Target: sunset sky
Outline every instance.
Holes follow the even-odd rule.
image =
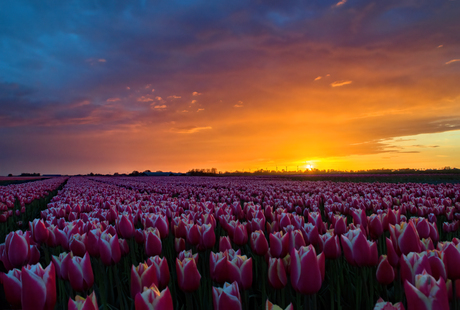
[[[193,168],[216,168],[220,171],[305,168],[307,164],[320,169],[425,168],[460,167],[460,0],[398,0],[225,1],[18,1],[0,1],[0,175],[29,172],[73,174],[93,172],[104,173],[156,170],[185,172]]]

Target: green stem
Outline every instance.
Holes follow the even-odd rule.
[[[193,302],[191,293],[186,292],[185,294],[186,298],[186,310],[193,310]]]

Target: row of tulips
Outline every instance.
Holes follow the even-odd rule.
[[[156,296],[172,296],[173,306],[179,310],[182,304],[190,308],[219,308],[214,292],[237,286],[239,306],[245,308],[257,305],[262,306],[267,298],[286,308],[291,301],[295,308],[309,307],[314,308],[372,308],[379,295],[393,302],[404,301],[411,308],[418,293],[408,294],[409,285],[423,293],[430,303],[435,301],[424,286],[417,284],[416,277],[434,277],[440,291],[446,291],[446,298],[450,295],[452,307],[456,307],[455,278],[448,276],[448,267],[460,260],[449,254],[458,242],[452,235],[452,242],[440,242],[438,222],[414,215],[396,201],[373,215],[368,215],[370,208],[348,205],[344,213],[328,209],[327,195],[315,194],[314,204],[298,203],[290,209],[278,198],[259,201],[246,201],[245,188],[237,197],[235,190],[227,188],[227,202],[214,202],[195,194],[203,183],[180,184],[186,190],[172,189],[170,194],[164,191],[165,183],[163,179],[155,179],[159,184],[156,193],[144,186],[141,190],[134,186],[146,181],[134,179],[124,185],[122,179],[91,180],[80,178],[71,178],[65,187],[42,214],[42,220],[33,220],[27,233],[12,232],[0,251],[2,260],[12,277],[22,269],[34,265],[39,260],[48,267],[52,260],[58,275],[57,306],[67,305],[62,296],[91,296],[85,300],[97,300],[102,307],[114,306],[124,309],[141,306],[141,300],[153,302]],[[84,261],[86,271],[90,265],[93,284],[89,275],[81,275],[78,281],[60,266],[70,266],[75,259],[75,265]],[[413,268],[419,260],[416,256],[424,257],[435,262],[430,271],[425,263],[421,268]],[[451,205],[458,197],[458,187],[445,190]],[[157,262],[154,272],[150,270],[149,260]],[[151,280],[143,274],[155,274],[156,280]],[[263,182],[259,181],[254,188],[261,190]],[[406,260],[412,275],[407,276]],[[224,192],[224,188],[216,186],[219,191]],[[441,303],[448,300],[440,297]],[[184,191],[189,193],[187,200]]]
[[[24,228],[24,222],[26,227],[29,220],[32,220],[40,215],[40,211],[46,209],[48,203],[52,197],[56,195],[58,191],[68,178],[61,177],[20,184],[14,184],[6,186],[0,186],[0,240],[3,241],[8,233],[15,230]]]

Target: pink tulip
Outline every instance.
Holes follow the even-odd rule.
[[[308,222],[312,224],[313,224],[313,226],[317,227],[319,235],[325,233],[326,229],[326,228],[323,221],[322,220],[321,214],[318,212],[311,212],[309,213],[308,214]],[[306,239],[305,241],[307,241]]]
[[[392,239],[386,238],[387,256],[390,263],[393,267],[395,267],[399,266],[399,258],[400,258],[396,252],[396,251],[391,240]]]
[[[83,257],[87,251],[86,248],[86,234],[81,235],[79,234],[75,234],[70,237],[69,244],[69,248],[75,256]]]
[[[214,245],[216,241],[216,238],[214,229],[211,224],[204,224],[200,226],[198,226],[200,235],[200,240],[197,248],[200,250],[211,249]]]
[[[383,234],[384,230],[384,225],[383,223],[384,219],[384,215],[372,214],[372,215],[368,217],[368,224],[370,236],[373,240],[376,240]]]
[[[169,222],[166,216],[158,214],[151,213],[149,214],[144,216],[143,221],[144,229],[149,227],[156,228],[157,228],[160,234],[161,239],[162,239],[166,238],[169,234]]]
[[[130,287],[131,297],[135,298],[138,293],[142,293],[144,287],[150,287],[153,285],[158,286],[158,282],[156,270],[154,266],[149,266],[145,263],[140,263],[136,268],[133,264],[131,270],[131,285]]]
[[[55,267],[57,277],[64,280],[68,280],[68,268],[67,270],[68,261],[72,260],[73,255],[71,254],[73,253],[67,253],[63,252],[65,253],[60,253],[60,255],[58,256],[52,256],[52,261]]]
[[[198,264],[198,261],[199,257],[198,253],[194,254],[192,254],[192,250],[185,251],[185,250],[179,253],[178,254],[177,258],[182,261],[186,258],[192,258],[194,259],[196,264]]]
[[[448,295],[444,279],[441,278],[437,281],[425,271],[421,274],[416,275],[415,280],[415,286],[407,281],[404,284],[404,288],[407,300],[408,310],[441,309],[449,309]]]
[[[282,308],[272,303],[267,299],[266,303],[265,310],[282,310]],[[283,310],[294,310],[292,303],[291,303]]]
[[[307,223],[300,229],[303,235],[305,243],[308,244],[317,245],[319,242],[319,231],[318,227],[311,223]],[[326,231],[324,228],[324,232]]]
[[[447,280],[447,273],[444,261],[444,256],[445,256],[444,252],[436,250],[432,250],[434,251],[429,251],[427,252],[428,260],[431,270],[431,275],[437,280],[442,277],[446,282]]]
[[[248,234],[247,230],[246,223],[242,224],[241,223],[237,223],[233,230],[233,242],[237,245],[241,246],[247,243],[248,239]]]
[[[237,282],[231,283],[233,284],[225,283],[223,288],[213,287],[212,291],[213,293],[213,300],[214,310],[235,310],[242,309],[241,296],[240,298],[239,288]]]
[[[92,229],[94,230],[89,230],[86,237],[84,241],[86,242],[85,245],[86,249],[92,257],[98,257],[100,256],[99,251],[98,241],[102,233],[100,229]]]
[[[380,298],[376,301],[378,302],[375,304],[374,310],[405,310],[404,306],[402,303],[402,302],[395,303],[394,305],[389,302],[385,302],[382,298]]]
[[[43,220],[35,219],[33,222],[29,222],[29,228],[31,232],[32,237],[34,241],[40,244],[47,242],[47,241],[49,237],[49,232]]]
[[[121,257],[121,252],[120,245],[118,240],[118,236],[116,234],[112,236],[111,234],[106,231],[104,231],[101,235],[98,242],[99,246],[101,261],[106,265],[111,265],[120,261]]]
[[[225,252],[223,251],[228,250],[232,249],[230,238],[227,236],[221,236],[219,242],[219,252]]]
[[[447,273],[448,278],[452,280],[455,280],[460,279],[460,270],[459,266],[460,262],[460,244],[455,245],[452,241],[448,243],[444,243],[442,247],[443,247],[442,251],[444,254],[444,261]]]
[[[21,290],[21,302],[23,310],[33,310],[37,309],[52,310],[56,303],[56,282],[55,269],[53,264],[48,265],[47,269],[43,269],[41,265],[37,264],[38,265],[30,265],[23,267],[21,272],[22,280],[22,287],[26,289]]]
[[[21,294],[22,290],[21,271],[17,269],[13,269],[6,273],[0,273],[0,281],[3,285],[5,295],[6,299],[10,305],[14,308],[21,308]]]
[[[251,233],[250,243],[252,251],[257,255],[261,256],[265,255],[268,251],[268,244],[264,234],[262,230],[258,230]]]
[[[415,275],[420,274],[425,270],[431,274],[431,270],[430,266],[426,252],[418,253],[412,252],[407,255],[402,254],[400,261],[400,267],[401,279],[403,283],[406,279],[409,283],[414,284],[415,282]]]
[[[78,295],[76,297],[73,301],[70,297],[69,299],[68,306],[68,310],[98,310],[99,308],[98,306],[95,292],[93,292],[86,298],[84,298]]]
[[[186,246],[185,241],[183,238],[175,238],[175,240],[174,247],[176,252],[178,253],[185,250]]]
[[[406,255],[411,252],[420,252],[421,248],[420,243],[420,239],[417,231],[415,227],[413,222],[406,223],[402,222],[401,224],[397,224],[394,226],[390,224],[390,229],[391,239],[395,248],[397,252]]]
[[[293,249],[291,253],[291,269],[290,271],[292,287],[299,293],[309,295],[317,293],[321,287],[324,278],[325,266],[325,258],[323,253],[316,255],[316,251],[312,245],[305,247],[301,247],[298,251]]]
[[[268,271],[268,281],[271,286],[276,289],[280,289],[286,286],[287,282],[287,277],[284,265],[283,260],[279,258],[269,258]]]
[[[285,234],[284,235],[282,231],[278,232],[269,234],[270,250],[270,256],[280,258],[285,257],[289,250],[289,239],[290,235],[289,234]]]
[[[133,221],[134,221],[133,217],[125,214],[121,215],[119,215],[117,219],[116,224],[117,231],[121,238],[128,239],[134,237],[134,232],[135,230]]]
[[[135,297],[135,310],[153,310],[157,309],[162,310],[172,310],[174,309],[173,305],[173,301],[170,293],[169,288],[166,288],[160,292],[160,291],[154,284],[150,288],[144,287],[142,293],[138,293]]]
[[[186,226],[187,232],[187,239],[186,237],[187,242],[191,244],[192,246],[196,246],[199,244],[200,240],[200,234],[198,226],[195,224],[190,224]]]
[[[294,248],[298,250],[301,247],[306,245],[305,241],[302,234],[300,230],[295,230],[293,225],[290,225],[285,228],[286,234],[289,234],[289,240],[288,253]]]
[[[252,264],[252,258],[248,258],[244,255],[242,256],[238,255],[231,259],[228,260],[227,265],[228,279],[232,282],[238,282],[238,285],[244,289],[249,289],[252,285],[252,279],[253,281],[252,272],[253,271]]]
[[[73,289],[76,291],[82,292],[88,289],[92,286],[94,282],[94,278],[93,271],[91,266],[90,257],[88,253],[86,253],[83,258],[76,256],[68,260],[66,268],[67,268],[68,278]]]
[[[339,235],[340,235],[347,232],[347,221],[346,217],[339,215],[334,215],[334,216],[332,219],[332,224],[334,228],[334,234]]]
[[[176,268],[178,283],[180,289],[185,292],[191,292],[195,291],[199,288],[201,276],[198,270],[194,258],[186,258],[181,261],[177,257],[176,262]]]
[[[30,259],[30,244],[29,237],[28,233],[24,233],[19,230],[14,232],[10,232],[6,237],[5,242],[5,247],[1,259],[8,270],[15,268],[19,268],[28,263]]]
[[[153,256],[160,255],[162,250],[162,244],[160,236],[160,234],[157,228],[152,228],[150,227],[144,230],[145,240],[145,252],[147,256]]]
[[[219,283],[223,283],[228,280],[228,251],[224,252],[212,253],[210,253],[210,262],[209,260],[210,267],[210,271],[211,279],[216,282]]]
[[[168,286],[170,279],[170,273],[167,260],[165,257],[161,258],[159,256],[155,256],[147,259],[146,262],[149,267],[154,266],[159,285],[157,286],[161,289],[163,289]]]
[[[325,234],[320,236],[320,251],[324,252],[326,258],[331,259],[337,259],[341,254],[341,249],[338,236],[331,232],[333,231],[327,231]]]
[[[368,241],[360,229],[355,229],[357,230],[352,230],[347,233],[342,235],[341,238],[343,249],[344,254],[346,259],[350,264],[360,266],[372,266],[377,265],[378,261],[378,257],[377,244],[374,242]]]
[[[393,268],[389,262],[387,256],[383,254],[380,258],[380,261],[378,265],[376,273],[376,277],[377,281],[381,284],[388,285],[392,283],[394,281],[395,277],[395,273]]]

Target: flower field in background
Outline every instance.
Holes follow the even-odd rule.
[[[4,298],[0,308],[20,309],[281,309],[460,309],[460,235],[460,184],[368,183],[320,181],[294,181],[273,177],[72,177],[50,179],[0,187],[0,277]]]

